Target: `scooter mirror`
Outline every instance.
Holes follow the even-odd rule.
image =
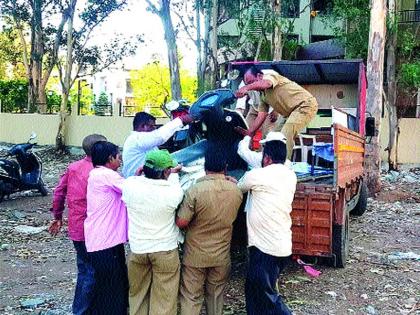
[[[179,108],[180,105],[178,101],[175,101],[173,100],[165,104],[165,109],[169,111],[173,111]]]
[[[239,77],[240,73],[240,71],[236,69],[233,70],[228,72],[227,76],[228,80],[235,80]]]
[[[32,140],[36,139],[37,138],[37,134],[34,132],[32,132],[30,136],[29,141]]]

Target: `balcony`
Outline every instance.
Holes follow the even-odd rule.
[[[420,10],[402,10],[404,11],[399,11],[399,23],[405,24],[406,23],[420,23]]]

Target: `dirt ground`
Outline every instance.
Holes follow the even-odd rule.
[[[323,273],[317,278],[311,278],[297,264],[292,264],[282,275],[279,282],[279,291],[295,314],[420,314],[420,228],[420,170],[410,171],[383,175],[383,189],[376,199],[368,199],[368,210],[362,218],[351,218],[350,255],[346,269],[334,269],[318,262],[314,267]],[[18,226],[46,227],[51,219],[49,211],[51,203],[51,194],[45,198],[34,192],[17,193],[0,205],[0,314],[24,314],[31,313],[48,315],[59,314],[70,314],[76,276],[75,256],[72,244],[67,237],[65,231],[56,237],[51,237],[45,230],[35,234],[26,234],[19,230]],[[234,249],[232,260],[232,275],[225,297],[225,314],[245,314],[244,281],[246,266],[246,248]],[[48,149],[40,152],[44,160],[44,180],[51,191],[68,162],[76,158],[69,156],[56,156]]]

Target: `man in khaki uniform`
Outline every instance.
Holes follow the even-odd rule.
[[[258,115],[258,109],[260,105],[261,101],[261,93],[257,91],[249,91],[246,96],[237,100],[236,107],[235,109],[242,114],[245,118],[246,122],[248,126],[253,126],[254,122]],[[262,133],[263,139],[270,132],[275,130],[277,126],[279,120],[282,119],[275,111],[271,111],[265,120],[260,128]],[[243,81],[240,86],[244,86]]]
[[[316,114],[318,107],[316,100],[309,92],[299,85],[280,75],[274,71],[264,74],[254,66],[245,71],[244,81],[247,85],[241,88],[235,93],[237,97],[242,97],[250,91],[261,91],[263,95],[261,103],[258,109],[259,113],[253,124],[248,131],[241,129],[241,134],[253,136],[255,131],[259,129],[267,117],[270,105],[277,113],[288,118],[280,131],[287,137],[287,157],[290,159],[292,155],[294,143],[294,139],[301,130],[306,127]]]
[[[223,293],[230,274],[230,246],[232,234],[233,224],[242,201],[243,196],[241,192],[233,182],[226,179],[224,174],[226,167],[226,160],[218,150],[207,150],[205,161],[206,176],[198,180],[196,184],[187,191],[177,216],[177,225],[181,228],[186,228],[186,237],[182,265],[180,294],[181,315],[199,315],[205,297],[207,314],[212,315],[223,315]]]

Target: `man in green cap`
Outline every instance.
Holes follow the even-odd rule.
[[[181,239],[180,231],[175,222],[176,209],[183,199],[183,191],[179,183],[178,174],[171,172],[177,163],[166,150],[156,150],[147,152],[142,172],[143,176],[131,176],[124,182],[122,198],[126,204],[128,215],[128,235],[131,251],[128,261],[130,314],[176,314],[177,301],[180,276],[180,264],[178,252],[178,243]]]

